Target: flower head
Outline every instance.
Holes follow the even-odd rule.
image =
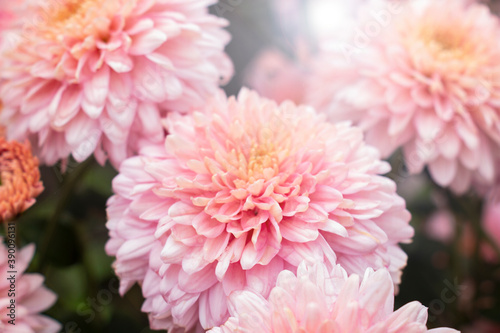
[[[421,172],[426,165],[435,182],[442,186],[449,186],[458,193],[468,190],[473,181],[490,185],[495,177],[494,156],[500,147],[500,109],[497,102],[500,91],[500,67],[498,61],[500,54],[499,19],[490,13],[486,6],[472,1],[446,1],[446,10],[442,10],[445,1],[423,1],[400,2],[378,1],[382,6],[364,7],[371,16],[365,20],[361,19],[351,44],[342,44],[343,57],[326,50],[314,65],[316,74],[312,76],[308,101],[322,111],[328,112],[334,118],[350,118],[366,130],[368,142],[378,147],[386,157],[399,147],[403,147],[407,166],[412,173]]]
[[[38,166],[38,159],[32,155],[30,142],[22,143],[14,141],[8,142],[5,138],[0,136],[0,221],[7,221],[15,217],[30,207],[35,203],[35,199],[44,189],[42,182],[40,180],[40,172]]]
[[[28,138],[33,141],[43,164],[52,164],[71,155],[79,162],[93,154],[103,164],[108,156],[116,168],[124,159],[137,151],[143,142],[157,142],[164,139],[164,132],[159,120],[169,111],[187,111],[202,104],[206,97],[215,93],[221,78],[228,78],[232,72],[231,62],[222,50],[229,40],[229,35],[221,29],[227,22],[208,13],[208,7],[214,0],[189,0],[185,1],[167,0],[79,0],[43,1],[31,2],[26,15],[34,19],[27,20],[18,35],[19,42],[5,50],[1,74],[0,99],[4,101],[3,121],[8,124],[8,136],[18,140]]]
[[[34,246],[30,245],[20,250],[16,256],[16,269],[17,273],[16,277],[15,316],[15,326],[8,322],[13,318],[8,315],[12,312],[7,308],[10,306],[12,297],[8,297],[11,286],[10,276],[7,272],[11,270],[8,266],[8,249],[3,243],[3,239],[0,238],[0,327],[0,331],[6,333],[29,332],[58,333],[61,328],[59,324],[52,319],[39,314],[48,309],[55,303],[57,296],[43,285],[44,279],[40,274],[24,274],[34,254]]]
[[[348,277],[346,272],[339,264],[330,273],[324,265],[318,264],[309,267],[304,263],[299,266],[297,276],[286,270],[280,273],[275,286],[267,299],[251,291],[238,291],[231,294],[229,302],[229,310],[232,316],[223,326],[210,330],[209,333],[258,332],[267,333],[300,332],[318,333],[323,332],[350,332],[354,333],[371,332],[443,332],[458,332],[455,330],[445,328],[426,330],[427,309],[418,302],[411,302],[393,312],[394,302],[393,286],[389,273],[384,268],[375,272],[371,269],[367,269],[361,282],[360,275],[354,274]]]
[[[387,267],[397,285],[407,257],[397,243],[409,241],[413,234],[404,200],[396,194],[394,182],[380,175],[388,171],[388,164],[380,161],[376,150],[364,144],[361,131],[345,123],[335,125],[327,122],[310,108],[287,102],[279,105],[244,89],[236,99],[218,95],[201,111],[188,116],[172,115],[165,121],[169,134],[165,146],[150,147],[138,156],[125,161],[113,183],[116,195],[110,198],[108,212],[111,238],[107,246],[108,254],[116,256],[115,269],[122,281],[122,293],[139,280],[146,300],[142,310],[149,313],[152,327],[157,329],[194,328],[199,322],[204,329],[219,325],[228,317],[226,297],[233,290],[249,288],[264,295],[268,294],[279,272],[286,268],[293,270],[306,258],[333,266],[337,260],[350,272],[362,273],[368,267]]]

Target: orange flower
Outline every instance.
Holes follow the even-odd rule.
[[[32,155],[30,142],[21,143],[14,141],[9,142],[2,136],[0,136],[0,221],[6,221],[10,220],[27,209],[35,203],[35,198],[44,190],[43,185],[40,179],[39,163],[37,158]]]

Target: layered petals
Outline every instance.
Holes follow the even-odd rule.
[[[143,144],[163,141],[165,134],[159,120],[169,111],[186,112],[201,106],[206,98],[216,92],[220,83],[225,82],[232,74],[232,64],[223,50],[230,37],[222,28],[228,24],[225,20],[208,13],[208,6],[214,1],[196,0],[183,1],[115,0],[106,1],[86,0],[65,0],[54,4],[44,0],[37,3],[33,2],[23,11],[26,21],[22,29],[11,29],[16,38],[3,51],[0,72],[0,98],[5,105],[0,120],[8,125],[7,138],[32,141],[42,163],[51,165],[72,155],[79,162],[93,154],[102,165],[108,157],[116,169],[125,158],[137,153]]]
[[[28,274],[24,273],[28,266],[34,254],[35,249],[33,244],[18,250],[16,254],[14,279],[12,279],[12,260],[9,264],[9,254],[8,250],[16,247],[12,239],[9,240],[8,246],[5,245],[3,239],[0,238],[0,301],[1,308],[0,311],[1,316],[0,321],[0,331],[7,333],[29,332],[38,333],[56,333],[61,331],[61,325],[52,319],[39,313],[47,310],[55,303],[57,296],[43,285],[44,277],[38,274]],[[11,298],[11,283],[15,285],[15,296]],[[12,307],[13,303],[13,311],[7,307]],[[8,315],[13,313],[12,317]],[[11,302],[15,299],[15,303]]]
[[[322,264],[309,265],[304,262],[299,266],[297,275],[285,270],[279,274],[276,285],[272,290],[268,299],[249,290],[234,292],[230,295],[229,308],[231,316],[224,325],[211,329],[210,333],[260,332],[265,333],[300,332],[352,332],[356,333],[373,332],[426,332],[431,331],[449,333],[458,331],[446,328],[431,330],[426,329],[427,309],[418,302],[410,302],[394,312],[394,302],[393,285],[387,269],[374,270],[367,269],[362,279],[356,273],[348,277],[346,272],[339,264],[330,271]]]
[[[447,11],[441,11],[444,1],[422,1],[397,4],[382,0],[369,2],[361,8],[356,32],[351,36],[343,36],[340,47],[332,47],[335,41],[325,41],[322,52],[314,62],[306,101],[335,119],[349,119],[366,131],[367,142],[377,147],[386,158],[398,148],[403,148],[407,168],[412,173],[420,173],[426,166],[435,182],[460,194],[465,192],[474,184],[491,185],[499,171],[494,162],[500,148],[500,112],[498,100],[500,93],[500,68],[497,60],[500,55],[499,19],[488,11],[487,7],[474,1],[446,1]]]
[[[401,270],[406,264],[406,256],[397,243],[410,241],[413,234],[404,200],[397,195],[394,182],[380,175],[390,170],[387,163],[380,161],[377,150],[364,144],[361,131],[345,123],[331,124],[309,107],[298,107],[289,101],[279,105],[245,89],[236,97],[226,98],[222,92],[212,99],[203,110],[188,116],[173,114],[166,119],[165,125],[169,133],[165,145],[152,146],[140,155],[126,160],[113,183],[115,194],[108,203],[110,238],[107,253],[116,257],[115,270],[122,280],[122,293],[135,281],[141,284],[146,301],[142,310],[148,312],[155,327],[172,331],[183,328],[188,331],[201,327],[207,329],[222,324],[229,316],[226,298],[233,290],[249,289],[267,298],[280,271],[287,268],[293,271],[306,258],[334,267],[337,260],[348,267],[348,272],[362,274],[367,267],[389,268],[396,285],[400,283]]]

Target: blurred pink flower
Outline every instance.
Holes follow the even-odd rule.
[[[432,215],[428,220],[425,225],[425,230],[429,237],[440,241],[446,244],[450,244],[455,236],[455,229],[456,223],[455,218],[452,213],[448,210],[442,209]]]
[[[495,176],[494,155],[500,148],[500,63],[500,27],[498,18],[491,14],[486,6],[470,1],[421,0],[405,2],[375,1],[379,6],[363,6],[364,16],[358,23],[358,28],[348,42],[327,49],[320,55],[315,63],[309,92],[306,100],[319,110],[328,113],[332,119],[351,119],[367,132],[367,141],[380,149],[385,158],[399,147],[403,147],[407,166],[412,173],[420,173],[426,165],[435,182],[442,186],[449,186],[458,193],[466,192],[473,181],[491,185]]]
[[[456,230],[457,223],[462,223],[462,229],[460,239],[457,239],[459,245],[459,252],[464,256],[468,258],[473,258],[477,242],[480,241],[479,248],[482,260],[493,263],[499,262],[500,258],[498,258],[497,253],[492,247],[491,244],[482,237],[478,238],[477,231],[474,230],[473,223],[467,220],[458,220],[450,210],[443,208],[431,216],[425,225],[425,230],[428,236],[449,245],[457,237]],[[486,198],[483,213],[481,220],[483,230],[497,245],[500,249],[500,188],[497,188],[490,191]]]
[[[146,299],[142,310],[149,313],[153,329],[192,329],[200,322],[204,330],[222,324],[228,317],[226,297],[231,291],[248,288],[266,297],[282,269],[294,269],[306,258],[332,266],[338,261],[350,273],[363,273],[367,267],[388,268],[396,285],[400,282],[401,269],[406,265],[406,256],[397,243],[410,241],[414,234],[404,200],[396,194],[394,181],[380,175],[390,170],[388,164],[379,160],[378,151],[364,144],[361,131],[346,124],[331,124],[308,107],[297,107],[291,101],[279,105],[244,89],[237,98],[227,99],[222,93],[207,105],[204,111],[187,116],[172,114],[165,123],[169,132],[165,145],[153,146],[143,150],[141,155],[124,161],[112,185],[115,193],[108,205],[110,240],[107,245],[108,254],[116,256],[115,269],[122,282],[122,294],[137,280],[141,285]]]
[[[7,322],[11,320],[9,307],[13,298],[8,296],[11,283],[9,280],[11,270],[8,266],[8,248],[3,243],[3,239],[0,237],[0,332],[7,333],[18,333],[22,332],[39,333],[56,333],[60,331],[60,325],[52,319],[39,314],[49,308],[55,303],[57,296],[43,285],[44,279],[40,274],[23,274],[32,258],[35,250],[34,246],[30,245],[18,251],[16,255],[16,264],[15,271],[17,271],[15,285],[16,283],[15,302],[15,326]]]
[[[229,310],[232,317],[222,326],[208,331],[210,333],[258,332],[263,333],[304,332],[348,332],[352,333],[371,332],[390,332],[394,333],[421,332],[457,332],[456,330],[445,328],[426,330],[427,310],[423,305],[415,301],[407,304],[394,312],[394,289],[388,270],[382,269],[375,272],[371,269],[367,269],[362,280],[355,274],[348,277],[346,272],[339,264],[329,273],[324,265],[318,264],[308,267],[302,263],[298,269],[297,276],[286,270],[280,273],[276,285],[272,290],[268,299],[249,290],[232,292],[229,299]]]
[[[290,100],[298,104],[302,104],[304,97],[306,75],[305,70],[301,68],[299,64],[288,58],[281,51],[273,49],[269,49],[258,54],[255,60],[251,63],[246,71],[245,80],[246,84],[263,96],[274,100],[279,103],[286,100]]]
[[[497,187],[495,190],[491,191],[487,201],[483,219],[485,228],[489,230],[491,234],[498,242],[500,245],[500,187]]]
[[[144,141],[158,142],[164,140],[164,131],[159,120],[168,111],[186,111],[203,104],[205,99],[216,92],[221,77],[227,79],[232,73],[232,64],[223,50],[229,39],[229,34],[222,29],[228,21],[209,14],[207,7],[216,1],[210,0],[106,0],[67,0],[59,1],[43,0],[31,3],[31,10],[22,14],[28,17],[15,45],[5,50],[1,74],[0,98],[5,103],[1,118],[8,127],[8,138],[19,139],[31,138],[43,163],[52,164],[71,155],[79,162],[94,153],[100,164],[109,158],[116,168],[122,160],[136,152]]]

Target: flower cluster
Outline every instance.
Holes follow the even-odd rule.
[[[415,301],[394,311],[394,296],[398,292],[407,258],[400,244],[410,244],[415,233],[405,200],[398,194],[389,163],[382,160],[401,148],[408,171],[419,174],[427,167],[435,183],[446,189],[444,210],[426,224],[431,236],[444,242],[461,241],[453,232],[458,221],[448,204],[473,187],[480,194],[488,193],[481,226],[479,218],[474,233],[491,233],[489,252],[499,243],[499,201],[492,190],[500,178],[500,22],[484,5],[471,0],[446,0],[429,0],[407,1],[369,0],[351,2],[346,13],[359,11],[352,40],[342,31],[324,31],[323,20],[312,26],[311,33],[321,28],[317,54],[302,43],[297,63],[277,50],[262,52],[246,71],[246,81],[259,92],[243,88],[237,96],[228,96],[219,87],[233,76],[232,63],[224,50],[230,40],[226,20],[210,13],[215,0],[27,0],[0,6],[0,222],[9,222],[30,207],[43,190],[38,161],[49,166],[72,158],[79,163],[92,156],[103,166],[108,159],[118,173],[112,182],[113,195],[107,200],[107,254],[116,258],[112,267],[120,280],[121,296],[138,283],[144,298],[141,310],[148,315],[150,328],[171,333],[294,332],[457,332],[446,328],[427,330],[427,308]],[[24,273],[35,251],[30,245],[18,253],[17,325],[6,323],[7,261],[12,241],[8,248],[0,244],[0,332],[59,332],[59,324],[39,314],[55,303],[56,296],[44,287],[41,275]],[[299,20],[304,1],[277,1],[271,5],[283,15]],[[320,0],[310,0],[306,16],[323,15]],[[283,20],[283,33],[297,33],[299,26]],[[490,258],[483,245],[475,242],[475,254]],[[345,16],[341,26],[355,19]]]

